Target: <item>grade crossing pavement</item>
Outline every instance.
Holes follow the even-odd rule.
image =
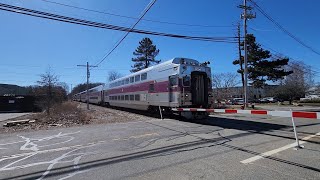
[[[67,128],[60,128],[30,132],[21,132],[6,134],[1,134],[0,145],[0,179],[128,179],[319,179],[320,171],[319,157],[320,149],[320,139],[318,134],[320,130],[320,120],[296,118],[296,123],[299,137],[304,138],[313,135],[312,138],[307,139],[304,144],[305,148],[297,151],[289,148],[248,163],[242,161],[285,146],[296,142],[293,135],[290,118],[243,114],[219,114],[206,119],[193,122],[171,119],[143,121],[124,123],[104,124]]]

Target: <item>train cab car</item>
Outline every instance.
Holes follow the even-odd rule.
[[[104,87],[104,100],[107,105],[144,110],[155,110],[159,109],[159,106],[169,112],[173,108],[187,107],[190,108],[209,108],[213,102],[212,96],[211,73],[211,69],[207,65],[210,63],[200,63],[196,60],[185,58],[176,58],[145,69],[113,81]]]

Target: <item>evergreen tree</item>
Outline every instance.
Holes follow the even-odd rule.
[[[139,43],[139,45],[133,54],[134,55],[137,57],[131,59],[134,63],[135,64],[131,67],[134,68],[130,71],[132,72],[136,72],[149,67],[153,64],[157,64],[160,63],[161,60],[155,60],[155,58],[158,54],[159,53],[159,49],[156,48],[156,45],[153,45],[153,43],[151,39],[147,38],[143,38]]]
[[[257,88],[263,88],[264,85],[267,85],[267,81],[272,81],[274,82],[282,79],[286,76],[292,73],[292,71],[286,71],[283,67],[288,64],[289,60],[288,58],[276,58],[272,57],[270,51],[262,49],[260,44],[256,43],[256,37],[252,34],[248,34],[246,38],[247,42],[248,58],[248,78],[252,82],[249,84]],[[240,61],[236,60],[232,63],[235,65],[239,65]],[[243,70],[238,70],[238,73],[243,73]],[[243,60],[240,62],[244,64]]]

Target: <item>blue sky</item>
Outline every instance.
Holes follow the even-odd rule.
[[[48,67],[51,67],[62,82],[66,82],[70,86],[85,82],[85,68],[78,68],[76,64],[84,64],[88,61],[92,64],[96,64],[114,45],[124,34],[124,32],[113,31],[63,23],[0,11],[1,37],[0,50],[0,83],[15,84],[25,86],[35,84],[39,78],[39,74],[44,73]],[[164,24],[142,21],[135,27],[139,29],[195,36],[236,36],[236,25],[240,20],[241,11],[237,6],[243,0],[204,0],[200,1],[170,0],[158,0],[144,18],[148,19],[179,23],[207,25],[219,27],[195,27]],[[91,82],[106,82],[108,71],[116,70],[124,75],[129,74],[133,52],[142,38],[147,37],[151,38],[160,50],[158,58],[164,61],[176,57],[186,57],[204,61],[210,60],[213,73],[228,72],[236,72],[237,66],[232,65],[232,61],[237,58],[237,44],[205,42],[137,34],[131,33],[124,41],[100,66],[91,72]],[[255,0],[261,7],[279,23],[307,44],[320,51],[320,23],[318,19],[320,15],[320,1],[314,0],[305,1],[291,0]],[[303,61],[314,68],[313,70],[320,72],[319,61],[320,56],[303,47],[278,29],[257,10],[257,18],[249,21],[248,33],[254,33],[260,43],[295,59]],[[129,27],[134,24],[135,20],[123,18],[65,7],[45,2],[41,0],[0,0],[0,2],[84,19]],[[58,2],[91,9],[128,16],[138,17],[151,0],[51,0]],[[315,80],[320,81],[319,75]]]

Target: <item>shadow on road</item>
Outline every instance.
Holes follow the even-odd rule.
[[[208,118],[208,119],[195,122],[195,123],[204,125],[217,126],[223,128],[235,129],[244,131],[244,132],[237,134],[224,137],[220,135],[218,138],[206,139],[185,132],[148,122],[150,124],[178,132],[184,135],[196,136],[199,140],[171,145],[161,147],[147,150],[141,150],[141,151],[97,160],[78,163],[79,171],[106,166],[127,161],[159,157],[160,156],[169,156],[176,153],[181,153],[214,146],[222,146],[230,149],[230,151],[224,151],[219,153],[215,153],[202,157],[204,158],[232,151],[234,150],[244,152],[253,155],[260,155],[260,152],[256,152],[245,148],[246,147],[238,147],[227,143],[237,138],[251,135],[256,133],[284,138],[295,139],[269,133],[271,131],[284,129],[289,127],[284,125],[280,125],[263,122],[257,122],[224,118]],[[74,166],[71,165],[51,169],[51,172],[45,177],[55,177],[60,175],[64,175],[75,172]],[[275,161],[310,170],[320,172],[320,169],[275,157],[264,157],[266,158]],[[46,171],[40,171],[8,178],[6,179],[35,179],[40,177]],[[195,160],[197,159],[187,158],[181,162],[177,162],[177,164]],[[146,172],[154,170],[155,169],[146,170]],[[168,165],[161,167],[163,168],[168,167]]]

